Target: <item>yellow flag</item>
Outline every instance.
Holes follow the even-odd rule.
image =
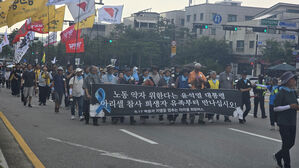
[[[63,29],[63,24],[65,12],[65,6],[61,7],[56,10],[55,11],[55,16],[52,18],[50,18],[50,22],[49,22],[45,24],[44,25],[44,32],[53,32],[62,31]]]
[[[48,1],[49,0],[15,0],[13,4],[10,6],[7,17],[7,23],[9,27],[10,27],[16,23],[29,18],[33,16],[37,13],[41,11]]]
[[[15,0],[7,0],[3,2],[0,2],[0,27],[6,26],[7,24],[6,20],[8,12],[10,5],[12,5],[14,1]]]
[[[53,5],[51,6],[44,6],[42,10],[35,15],[31,17],[31,21],[34,22],[41,21],[44,25],[48,23],[51,18],[52,20],[55,16],[55,6]]]
[[[74,29],[75,27],[75,30],[86,28],[92,28],[94,23],[95,17],[95,15],[93,15],[85,19],[80,22],[75,24]]]
[[[44,54],[41,61],[43,63],[47,62],[46,61],[46,56],[44,51]]]

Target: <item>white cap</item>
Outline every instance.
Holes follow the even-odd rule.
[[[78,72],[82,72],[83,70],[80,68],[76,68],[75,72],[78,73]]]
[[[197,68],[201,68],[203,66],[199,63],[196,63],[194,67]]]
[[[57,68],[59,69],[57,70],[62,70],[63,72],[63,68],[61,66]]]

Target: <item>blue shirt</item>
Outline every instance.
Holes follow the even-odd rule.
[[[275,90],[279,88],[279,86],[267,86],[267,88],[271,93],[269,99],[269,103],[270,105],[274,105],[274,103],[277,93],[275,93]]]

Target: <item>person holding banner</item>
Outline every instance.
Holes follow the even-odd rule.
[[[297,77],[291,72],[285,72],[281,77],[281,86],[277,95],[274,101],[274,111],[276,112],[277,122],[282,141],[282,147],[280,151],[273,155],[274,160],[276,165],[280,168],[284,167],[285,168],[291,168],[290,153],[290,149],[294,146],[296,137],[297,114],[299,108],[296,91],[296,83]],[[283,167],[282,160],[285,162]]]
[[[190,87],[188,83],[188,81],[189,71],[187,69],[183,69],[181,72],[181,75],[177,78],[176,83],[176,88],[183,89],[189,89]],[[181,119],[181,123],[184,124],[188,124],[187,119],[187,114],[183,114]]]
[[[98,68],[96,66],[92,66],[90,69],[90,75],[87,76],[84,80],[83,84],[83,88],[85,92],[84,98],[85,104],[84,114],[85,118],[85,124],[89,124],[90,112],[90,102],[92,98],[92,91],[91,91],[93,83],[94,84],[98,84],[102,83],[100,78],[98,74]],[[98,119],[95,115],[93,118],[93,124],[94,126],[98,126]]]
[[[139,77],[139,80],[138,85],[147,86],[151,86],[151,87],[155,86],[153,79],[150,75],[149,77],[149,71],[150,70],[146,69],[144,70],[143,71],[143,75]],[[140,121],[141,119],[142,124],[145,124],[147,118],[148,120],[149,116],[140,116]]]
[[[192,71],[189,75],[188,83],[191,84],[191,89],[203,89],[205,88],[205,84],[207,81],[206,77],[205,76],[200,70],[202,66],[200,63],[196,63],[194,67],[194,71]],[[198,123],[201,124],[205,124],[204,119],[204,113],[200,113],[199,116]],[[195,114],[191,114],[190,117],[190,124],[194,124],[195,116]]]
[[[171,70],[167,68],[164,71],[164,75],[160,80],[158,86],[164,88],[174,88],[175,86],[175,82],[171,76]],[[176,119],[178,116],[179,115],[175,115],[171,114],[173,115],[167,115],[167,118],[169,122],[169,124],[174,124]],[[160,123],[163,123],[163,115],[159,115],[159,119]]]
[[[211,71],[210,74],[210,81],[209,79],[206,85],[206,88],[218,90],[216,89],[219,89],[220,82],[216,78],[217,73],[215,71]],[[213,123],[214,121],[214,114],[207,114],[207,117],[209,121],[209,123]]]
[[[134,77],[132,76],[133,72],[130,68],[126,68],[125,71],[124,77],[124,81],[125,83],[123,84],[134,85],[135,85],[136,82]],[[130,124],[132,125],[136,124],[136,119],[135,121],[134,116],[130,116]]]
[[[246,71],[242,72],[242,77],[237,83],[237,89],[241,91],[242,93],[242,104],[241,109],[243,110],[245,104],[246,109],[244,113],[243,114],[243,119],[239,119],[239,123],[242,124],[244,124],[246,121],[246,117],[250,111],[251,109],[250,92],[252,88],[252,85],[250,81],[246,78],[247,76]]]

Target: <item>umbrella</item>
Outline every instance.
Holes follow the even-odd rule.
[[[279,64],[268,68],[268,70],[285,71],[296,71],[296,68],[295,67],[285,63],[282,64]]]

